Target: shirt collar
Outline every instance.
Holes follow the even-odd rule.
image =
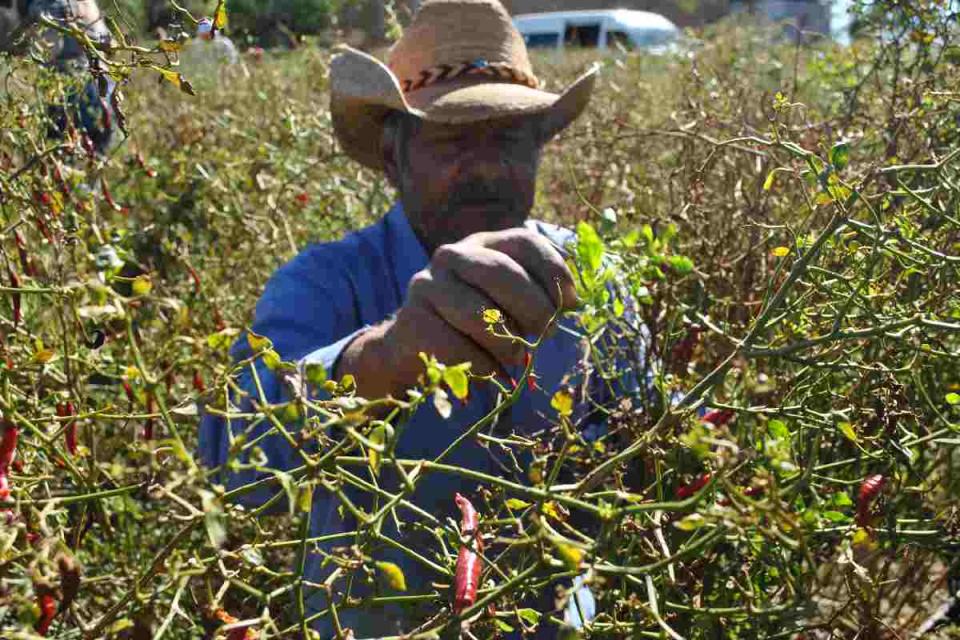
[[[386,215],[387,236],[392,268],[401,300],[405,300],[407,287],[414,274],[426,267],[429,261],[426,251],[414,232],[402,207],[402,203],[398,200]]]

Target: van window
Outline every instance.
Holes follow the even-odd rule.
[[[575,25],[568,25],[565,31],[564,40],[565,45],[571,47],[597,47],[599,42],[600,24]]]
[[[614,49],[618,48],[629,49],[633,48],[633,43],[627,33],[623,31],[611,31],[613,30],[607,32],[607,46]]]
[[[524,36],[526,46],[529,48],[556,48],[559,41],[559,33],[532,33]]]

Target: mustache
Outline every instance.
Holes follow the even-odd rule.
[[[491,181],[473,180],[459,184],[452,190],[452,194],[447,203],[447,209],[453,209],[463,206],[484,204],[495,205],[515,203],[515,190],[510,182],[501,180]]]

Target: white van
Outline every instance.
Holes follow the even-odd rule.
[[[561,49],[565,47],[585,47],[602,49],[613,48],[616,43],[626,48],[660,49],[668,46],[679,37],[680,32],[676,25],[664,16],[650,12],[635,10],[616,9],[612,10],[589,10],[535,13],[512,16],[514,23],[523,36],[528,48],[538,48]]]

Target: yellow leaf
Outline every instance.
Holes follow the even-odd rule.
[[[35,362],[40,364],[44,364],[50,361],[54,357],[56,352],[51,349],[40,349],[34,353],[33,358]]]
[[[301,512],[305,513],[310,511],[312,507],[312,503],[314,486],[311,482],[300,486],[300,491],[298,495],[298,507]]]
[[[124,371],[124,377],[130,380],[134,380],[140,378],[140,370],[136,366],[132,365],[128,365]]]
[[[378,571],[384,576],[388,585],[395,590],[403,592],[406,591],[405,575],[398,565],[391,562],[383,561],[379,561],[375,563]]]
[[[132,282],[132,291],[134,295],[139,296],[147,295],[152,290],[152,283],[149,277],[145,276],[139,276]]]
[[[371,443],[378,446],[382,446],[386,442],[387,434],[386,425],[382,423],[374,427],[369,434],[368,438]],[[374,447],[368,448],[368,461],[375,474],[378,473],[380,465],[380,452]]]
[[[221,30],[226,27],[228,19],[227,13],[226,0],[219,0],[215,10],[213,23],[216,30]]]
[[[569,392],[561,389],[554,394],[551,400],[551,406],[562,416],[568,416],[572,414],[573,406],[573,399]]]
[[[443,371],[443,378],[453,394],[456,398],[462,400],[466,398],[469,392],[468,379],[466,372],[466,368],[462,366],[448,367]]]
[[[508,509],[515,510],[521,510],[530,506],[531,503],[515,498],[509,498],[505,503]]]
[[[270,339],[264,336],[262,336],[251,331],[247,331],[247,341],[253,353],[258,353],[263,350],[272,348],[272,343]]]
[[[192,85],[178,72],[158,66],[152,67],[161,74],[162,78],[169,82],[188,95],[195,95]]]
[[[555,538],[554,543],[557,550],[558,554],[568,569],[575,570],[579,568],[583,559],[583,551],[577,547],[567,542]]]
[[[170,53],[179,51],[182,47],[181,43],[174,40],[163,40],[158,44],[158,48],[162,51]]]
[[[542,513],[558,521],[562,521],[562,517],[557,507],[556,503],[552,501],[547,501],[542,506]]]
[[[784,257],[790,253],[790,249],[785,246],[778,246],[771,251],[772,255],[776,257]]]
[[[488,308],[483,310],[483,319],[486,324],[495,324],[500,323],[503,319],[502,313],[498,309],[492,308]]]
[[[837,425],[845,437],[854,443],[858,442],[858,438],[856,433],[851,423],[847,422],[841,422]]]

